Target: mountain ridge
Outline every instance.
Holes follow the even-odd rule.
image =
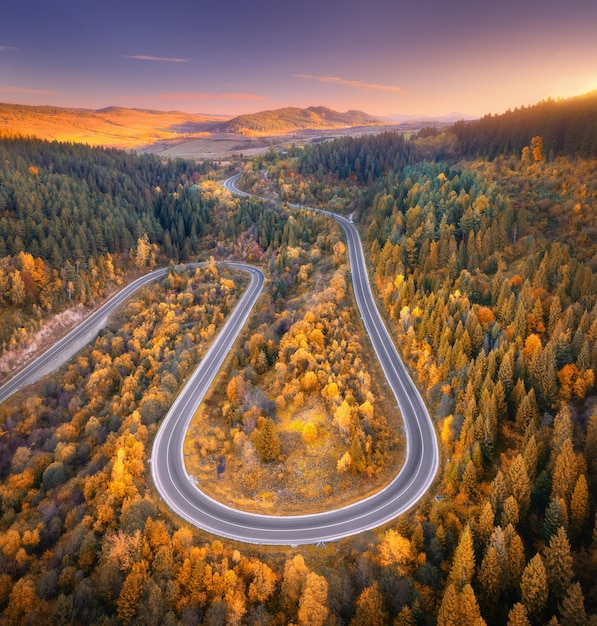
[[[92,109],[43,105],[39,106],[18,104],[0,103],[0,134],[5,133],[33,136],[41,139],[91,144],[89,145],[122,148],[136,148],[187,133],[189,128],[201,127],[206,124],[221,121],[221,117],[214,115],[192,114],[175,111],[160,111],[112,106],[99,109]]]
[[[255,135],[266,134],[280,134],[300,130],[315,130],[345,128],[361,126],[374,126],[387,124],[383,120],[358,110],[349,110],[343,113],[334,110],[324,106],[311,106],[306,108],[292,107],[284,107],[279,109],[267,110],[251,114],[243,114],[235,117],[228,121],[216,124],[214,128],[221,132],[232,132]]]
[[[351,110],[341,113],[324,106],[312,106],[305,108],[287,107],[231,117],[212,114],[196,114],[174,111],[109,106],[98,109],[0,103],[0,132],[34,136],[45,140],[69,141],[121,148],[138,148],[166,140],[175,140],[181,137],[213,133],[238,134],[248,136],[265,136],[282,135],[305,130],[331,130],[357,127],[386,125],[385,121],[361,111]]]

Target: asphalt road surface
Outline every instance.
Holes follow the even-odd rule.
[[[175,513],[197,527],[217,535],[249,543],[288,545],[309,544],[332,541],[383,525],[409,509],[427,492],[436,475],[439,457],[437,439],[432,422],[421,397],[404,366],[378,312],[370,289],[362,247],[355,226],[346,218],[324,211],[320,211],[339,222],[346,233],[355,297],[365,326],[403,416],[407,447],[404,464],[395,478],[384,488],[375,494],[348,506],[316,514],[283,516],[253,514],[232,508],[214,500],[202,492],[186,472],[183,454],[184,437],[190,421],[247,318],[253,305],[261,290],[264,278],[260,270],[242,265],[237,266],[252,273],[251,284],[200,364],[166,416],[156,436],[150,462],[154,482],[162,498]],[[236,176],[223,183],[230,192],[245,196],[250,195],[235,188]]]

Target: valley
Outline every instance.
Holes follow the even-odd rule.
[[[42,619],[59,623],[319,623],[440,624],[593,623],[595,611],[596,356],[595,145],[587,138],[597,117],[594,93],[570,101],[540,103],[505,115],[413,133],[368,133],[266,152],[231,166],[4,136],[0,141],[0,344],[3,351],[21,349],[50,316],[78,305],[91,312],[106,295],[159,266],[166,269],[125,304],[91,343],[53,373],[14,394],[0,406],[0,611],[8,624]],[[217,376],[207,352],[220,349],[219,334],[243,297],[249,279],[226,261],[262,270],[268,279],[232,351],[222,347],[223,367]],[[214,382],[183,446],[182,426],[175,446],[168,445],[168,411],[190,420],[186,384],[200,361]],[[223,521],[199,524],[183,510],[197,495],[188,474],[241,518],[242,534]],[[395,345],[411,378],[397,379],[408,390],[400,411],[407,432],[401,433],[384,380],[399,371]],[[437,434],[437,455],[416,443],[419,425]],[[431,421],[409,414],[408,403],[419,395]],[[371,338],[385,376],[364,341],[364,329]],[[178,265],[200,259],[202,267],[183,271]],[[211,504],[200,505],[200,516],[216,514]],[[383,472],[399,472],[385,489]],[[358,524],[351,527],[345,513],[355,511]],[[363,318],[347,312],[355,301]]]

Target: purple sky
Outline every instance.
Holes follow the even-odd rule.
[[[566,97],[597,89],[597,0],[441,0],[370,0],[236,1],[208,3],[203,0],[32,0],[25,2],[6,0],[0,16],[0,102],[101,108],[109,105],[211,113],[234,114],[288,106],[326,105],[338,110],[359,109],[375,115],[405,114],[440,115],[455,112],[476,115],[500,112],[549,97]]]

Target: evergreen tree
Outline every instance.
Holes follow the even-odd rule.
[[[380,593],[378,585],[376,581],[373,585],[367,588],[362,592],[357,600],[355,617],[350,621],[350,626],[384,626],[388,621],[388,614],[385,608],[382,594]]]
[[[252,440],[261,460],[266,463],[276,460],[280,453],[280,444],[276,424],[269,418],[263,418],[258,428],[255,429],[252,436]]]
[[[560,606],[560,614],[562,626],[585,626],[588,622],[584,602],[584,596],[580,584],[577,582],[569,586],[566,594]]]
[[[570,507],[570,534],[573,539],[581,534],[589,514],[588,496],[589,496],[587,481],[584,474],[581,474],[577,481],[571,498]]]
[[[142,595],[145,582],[148,575],[147,561],[143,560],[132,565],[130,572],[124,581],[117,604],[118,610],[118,616],[121,621],[126,624],[136,615]]]
[[[460,608],[459,595],[453,583],[449,583],[445,588],[437,619],[437,626],[460,626]]]
[[[523,455],[529,478],[532,482],[535,480],[537,472],[538,454],[536,439],[535,435],[533,434],[528,439],[525,445]]]
[[[521,537],[516,533],[511,539],[508,546],[507,561],[507,580],[510,589],[516,589],[520,584],[523,572],[525,568],[525,557],[524,546]]]
[[[577,481],[579,476],[579,466],[578,461],[573,449],[573,445],[571,439],[567,438],[564,443],[560,452],[557,457],[554,469],[552,483],[552,498],[561,498],[567,503],[569,503]]]
[[[518,504],[520,515],[522,518],[526,517],[530,504],[530,483],[525,463],[523,457],[519,454],[514,460],[508,472],[508,480],[510,488],[510,492],[516,500]]]
[[[485,615],[494,618],[502,587],[504,580],[504,572],[501,566],[500,559],[494,547],[490,546],[487,551],[480,568],[479,573],[479,580],[481,587],[481,600]]]
[[[475,563],[475,559],[472,536],[469,526],[466,526],[461,534],[458,545],[455,551],[453,562],[449,577],[449,582],[453,584],[456,590],[461,590],[465,585],[470,583],[474,575]]]
[[[555,535],[559,527],[564,526],[566,521],[566,516],[562,508],[562,502],[556,498],[552,498],[546,510],[542,530],[542,537],[545,541],[549,541],[553,535]]]
[[[527,608],[522,603],[516,603],[509,612],[507,626],[532,626],[528,618]]]
[[[409,606],[404,606],[395,618],[392,626],[415,626],[415,620],[414,622],[413,612]]]
[[[519,522],[519,509],[518,504],[516,500],[513,496],[509,496],[506,500],[504,504],[504,509],[502,513],[501,523],[506,528],[510,523],[515,529]]]
[[[466,584],[459,595],[459,613],[460,619],[459,623],[474,626],[486,626],[486,622],[482,618],[479,608],[472,586],[468,584]]]
[[[543,349],[541,349],[531,364],[531,376],[534,386],[538,393],[538,399],[542,407],[548,409],[552,408],[555,404],[557,399],[558,393],[557,366],[554,348],[550,341]]]
[[[564,527],[560,527],[557,531],[551,538],[549,544],[545,549],[543,557],[547,574],[547,578],[550,590],[556,599],[560,599],[563,595],[570,585],[572,577],[572,557],[570,551],[570,547]]]
[[[530,614],[538,618],[540,617],[546,605],[548,594],[548,587],[547,576],[542,558],[538,553],[529,562],[523,572],[521,582],[521,588],[522,602]]]

